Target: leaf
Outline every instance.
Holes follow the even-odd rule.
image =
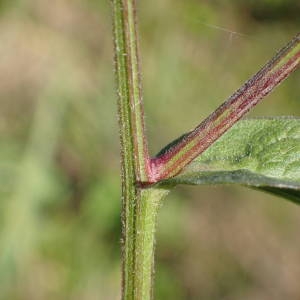
[[[268,94],[283,80],[300,66],[300,32],[295,37],[272,58],[266,65],[235,92],[228,99],[203,121],[191,131],[185,134],[174,142],[165,147],[158,155],[151,160],[151,173],[149,177],[149,181],[156,182],[173,177],[180,173],[185,167],[206,150],[216,141],[239,120],[264,98]]]
[[[195,185],[206,184],[229,184],[236,183],[266,191],[286,198],[300,204],[300,118],[279,117],[281,118],[253,119],[243,120],[239,122],[204,152],[190,163],[179,175],[164,181],[169,184],[191,184]]]

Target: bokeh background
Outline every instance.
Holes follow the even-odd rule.
[[[0,0],[0,300],[98,300],[120,299],[120,198],[119,151],[111,26],[110,4],[108,0]],[[153,0],[138,2],[140,42],[147,130],[152,154],[156,153],[167,143],[193,127],[235,90],[300,29],[300,2],[296,0],[202,0]],[[155,299],[264,300],[300,299],[300,207],[276,197],[241,187],[219,186],[215,187],[179,187],[168,196],[159,214],[156,252]],[[259,106],[252,112],[251,116],[300,115],[300,73],[296,72]]]

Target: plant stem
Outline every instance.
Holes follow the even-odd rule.
[[[120,100],[119,111],[119,115],[125,119],[121,120],[122,126],[128,126],[125,130],[130,136],[133,149],[135,154],[134,158],[136,162],[134,163],[136,175],[139,182],[147,182],[150,175],[148,147],[145,135],[144,122],[144,116],[141,89],[141,84],[139,66],[139,62],[136,27],[136,23],[135,0],[112,0],[113,10],[114,34],[116,71],[117,75],[119,102]],[[122,131],[121,136],[122,139]]]
[[[289,75],[299,67],[300,63],[300,33],[298,33],[292,41],[291,41],[283,48],[256,74],[249,80],[206,119],[192,131],[186,134],[171,146],[156,157],[151,160],[152,176],[155,182],[172,177],[179,173],[183,168],[204,151],[215,141],[231,127],[285,79]]]
[[[160,201],[167,191],[153,187],[149,188],[143,188],[143,183],[151,181],[151,177],[147,142],[145,136],[141,90],[136,32],[135,0],[112,0],[114,31],[114,41],[118,96],[119,123],[122,158],[122,242],[122,300],[150,300],[152,296],[152,288],[154,260],[154,236],[157,212]]]
[[[135,268],[135,279],[134,286],[135,284],[134,298],[126,298],[124,299],[147,300],[152,299],[153,289],[154,260],[155,231],[157,220],[157,214],[162,198],[166,196],[169,191],[166,189],[152,188],[140,190],[140,200],[137,205],[136,234]]]

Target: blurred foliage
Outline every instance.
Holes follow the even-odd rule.
[[[276,22],[281,21],[291,21],[300,23],[299,17],[300,9],[300,5],[299,1],[291,0],[252,0],[250,1],[239,1],[241,5],[245,7],[245,10],[249,11],[252,17],[260,21]]]
[[[81,300],[104,299],[120,299],[120,191],[118,138],[110,11],[109,0],[25,0],[9,1],[1,0],[0,5],[0,146],[0,300],[64,299]],[[147,125],[152,154],[156,152],[168,142],[194,126],[237,88],[299,30],[299,0],[282,1],[260,0],[246,1],[153,0],[139,2],[139,20]],[[157,266],[155,289],[156,299],[299,299],[300,251],[299,233],[300,215],[297,207],[269,195],[237,187],[204,188],[180,188],[171,194],[162,207],[158,223]],[[296,115],[300,113],[300,72],[290,78],[255,110],[251,115]]]

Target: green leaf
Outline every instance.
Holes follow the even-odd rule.
[[[165,183],[172,184],[191,184],[195,185],[206,184],[229,184],[236,183],[270,192],[296,202],[300,205],[300,119],[296,118],[280,117],[282,118],[264,119],[253,119],[243,120],[239,122],[203,153],[194,160],[178,175],[165,181]]]

